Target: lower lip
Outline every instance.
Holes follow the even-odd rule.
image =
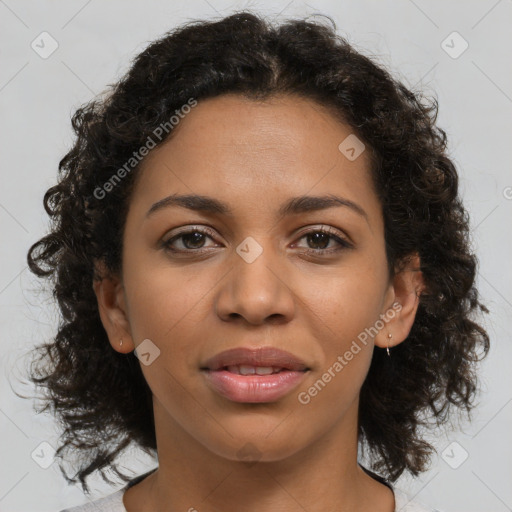
[[[269,375],[250,375],[246,376],[232,373],[226,370],[204,371],[207,381],[214,390],[226,398],[234,402],[255,403],[274,402],[284,397],[290,392],[304,379],[306,372],[298,371],[284,370],[278,373]]]

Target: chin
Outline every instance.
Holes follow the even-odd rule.
[[[233,461],[238,461],[253,464],[259,462],[275,462],[284,460],[291,457],[300,451],[309,444],[307,439],[302,440],[297,434],[296,428],[293,432],[291,430],[274,428],[275,430],[270,429],[266,432],[261,431],[252,435],[247,431],[241,431],[238,435],[236,431],[226,429],[233,435],[233,439],[227,435],[222,441],[218,440],[210,442],[205,445],[210,451],[223,458]]]

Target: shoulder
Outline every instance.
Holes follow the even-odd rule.
[[[64,509],[58,512],[127,512],[123,502],[123,496],[126,490],[138,483],[158,469],[158,466],[136,477],[130,481],[122,488],[107,496],[82,505]]]
[[[60,512],[126,512],[122,499],[126,489],[124,488],[108,496],[92,502],[68,509],[61,510]],[[442,512],[435,509],[429,508],[417,502],[413,501],[404,493],[397,489],[393,489],[395,497],[395,512]]]
[[[395,498],[395,512],[442,512],[415,501],[414,501],[404,492],[397,488],[386,479],[361,465],[360,464],[361,469],[374,479],[392,490]]]
[[[62,510],[59,512],[127,512],[123,504],[123,496],[126,489],[123,488],[114,493],[107,496],[82,505]]]
[[[418,502],[414,501],[401,491],[395,488],[394,487],[393,491],[395,495],[395,512],[441,512],[441,511],[426,506]]]

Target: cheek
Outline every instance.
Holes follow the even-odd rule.
[[[372,352],[371,346],[360,344],[361,346],[346,350],[329,359],[328,364],[319,371],[315,373],[307,383],[297,394],[296,398],[299,405],[302,419],[306,417],[321,419],[324,424],[333,424],[344,416],[358,398],[360,390],[366,377],[371,360]]]
[[[356,264],[336,269],[331,269],[326,275],[304,276],[298,283],[302,301],[316,314],[317,329],[321,329],[328,339],[335,340],[342,344],[339,348],[345,343],[375,323],[382,311],[383,298],[387,284],[385,271],[377,265],[364,265],[362,261]]]
[[[309,316],[310,327],[322,349],[322,356],[318,370],[314,376],[315,388],[307,392],[306,402],[310,397],[312,402],[320,402],[325,399],[332,403],[337,403],[342,409],[344,403],[350,402],[356,397],[369,369],[373,352],[373,339],[375,328],[381,325],[380,317],[384,290],[386,286],[386,275],[384,269],[376,265],[353,266],[349,269],[345,268],[322,280],[315,280],[316,285],[315,292],[304,295],[303,299],[314,314]],[[321,399],[314,399],[318,395]]]
[[[378,318],[378,302],[371,293],[371,288],[366,294],[360,287],[354,290],[354,296],[346,292],[350,290],[347,284],[342,290],[336,286],[328,307],[315,317],[316,327],[315,331],[325,333],[317,337],[321,350],[321,362],[297,394],[296,399],[300,405],[302,417],[321,418],[327,424],[333,424],[344,416],[358,398],[361,388],[368,373],[373,353],[372,333],[369,329]],[[338,300],[331,300],[335,295]]]
[[[166,339],[172,338],[176,339],[175,332],[183,331],[184,326],[188,325],[200,309],[200,302],[206,291],[214,286],[216,281],[208,282],[208,273],[203,273],[201,280],[195,279],[188,270],[179,267],[171,268],[159,258],[143,253],[139,255],[133,253],[126,257],[124,268],[124,275],[125,291],[128,298],[129,314],[129,319],[133,337],[136,344],[145,338],[153,339],[157,342],[164,343]]]
[[[205,328],[212,309],[210,293],[214,293],[218,286],[218,272],[202,272],[199,279],[197,272],[183,268],[170,268],[166,265],[152,263],[136,258],[133,254],[126,260],[125,271],[125,285],[129,308],[129,320],[132,337],[136,347],[144,340],[149,339],[156,347],[157,358],[148,366],[142,364],[141,368],[149,385],[154,393],[161,397],[173,397],[186,408],[191,396],[184,392],[183,385],[193,394],[192,386],[196,385],[198,370],[198,354],[204,353],[204,348],[212,339],[212,331]]]

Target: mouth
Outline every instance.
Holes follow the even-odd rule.
[[[279,370],[302,371],[309,369],[304,362],[294,355],[288,352],[272,347],[262,347],[255,349],[240,347],[222,352],[207,360],[200,369],[214,371],[233,368],[233,373],[251,374],[251,369],[265,369],[266,374],[273,373],[275,369]],[[273,370],[272,372],[268,372],[269,368]]]
[[[271,375],[283,372],[284,371],[295,371],[288,368],[281,367],[267,366],[254,366],[246,364],[242,364],[240,365],[233,365],[225,366],[216,370],[210,370],[213,371],[227,371],[233,374],[246,376],[251,375],[258,375],[260,376]],[[307,371],[305,370],[299,370],[302,371]]]
[[[306,374],[310,369],[306,364],[294,355],[284,351],[270,347],[264,347],[257,349],[238,348],[223,352],[210,359],[200,368],[208,384],[214,392],[233,402],[250,403],[262,403],[275,402],[289,394],[304,379]]]

